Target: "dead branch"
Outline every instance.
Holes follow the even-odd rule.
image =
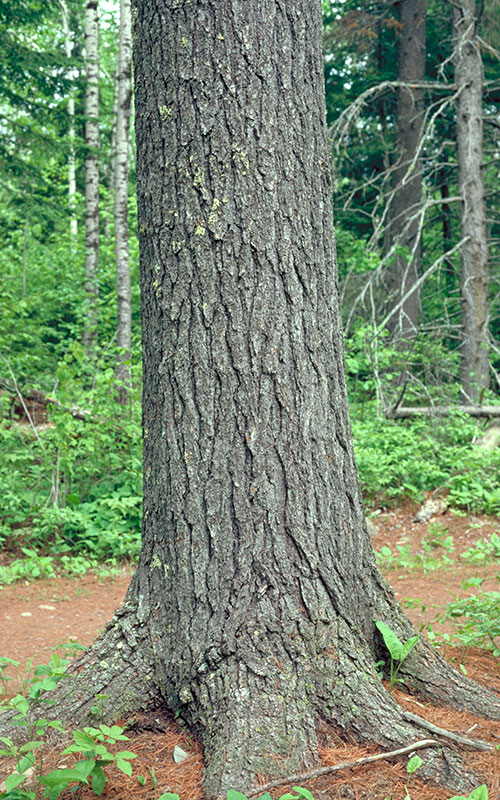
[[[256,787],[248,792],[248,797],[252,797],[264,791],[289,783],[298,783],[342,770],[351,769],[355,767],[385,759],[389,759],[397,756],[406,754],[418,749],[435,746],[441,743],[434,739],[425,739],[416,742],[403,748],[371,756],[361,758],[351,762],[345,762],[330,766],[328,766],[302,773],[297,773],[274,780],[260,786]]]
[[[418,716],[406,711],[402,714],[407,720],[428,731],[435,735],[443,737],[463,746],[468,746],[474,749],[481,750],[490,750],[495,749],[493,745],[487,742],[480,740],[476,740],[457,734],[437,726]]]
[[[76,419],[84,421],[94,421],[97,419],[89,410],[83,409],[77,406],[66,406],[54,397],[48,396],[39,391],[33,390],[28,393],[22,392],[18,386],[12,371],[11,374],[11,379],[14,385],[12,386],[6,383],[2,383],[3,388],[11,394],[17,397],[32,427],[35,428],[26,405],[26,401],[30,402],[34,402],[45,407],[50,405],[54,405],[64,412],[68,413]]]
[[[488,418],[493,417],[500,417],[500,405],[496,406],[450,405],[446,406],[410,407],[403,407],[388,409],[385,414],[387,418],[392,419],[407,418],[419,415],[428,417],[441,416],[446,416],[456,412],[464,413],[474,417]]]

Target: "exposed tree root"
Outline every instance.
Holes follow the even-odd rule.
[[[166,653],[167,644],[154,641],[149,607],[132,593],[91,649],[72,664],[69,677],[62,680],[52,695],[52,707],[41,706],[33,713],[77,726],[96,719],[91,707],[98,705],[99,712],[106,721],[126,717],[140,708],[166,706],[179,712],[189,727],[198,735],[205,748],[205,789],[208,798],[221,797],[229,787],[245,790],[255,785],[256,774],[276,776],[270,787],[292,780],[299,782],[343,767],[312,770],[317,754],[316,724],[321,719],[339,726],[348,738],[376,744],[388,751],[358,763],[365,763],[402,754],[418,748],[427,748],[419,776],[458,792],[467,792],[478,783],[473,775],[465,773],[463,762],[453,746],[491,748],[488,744],[450,733],[401,708],[380,682],[373,663],[378,644],[369,644],[360,632],[340,618],[315,629],[315,638],[308,643],[305,626],[301,637],[288,641],[277,659],[280,640],[239,643],[238,650],[186,677],[186,688],[171,685],[168,663],[157,654]],[[461,675],[423,642],[410,655],[403,674],[405,684],[419,695],[491,718],[500,718],[500,698]],[[12,728],[12,714],[0,717],[0,735],[21,735],[24,729]],[[422,730],[430,731],[433,737],[422,742]],[[405,635],[412,632],[404,617]]]
[[[116,612],[112,621],[107,624],[103,633],[94,643],[92,647],[73,662],[66,677],[62,679],[50,696],[51,705],[39,704],[32,707],[30,718],[34,720],[41,717],[62,720],[63,724],[70,723],[74,727],[102,718],[108,720],[126,717],[132,712],[153,704],[160,704],[161,698],[155,682],[146,630],[137,624],[138,609],[132,604],[127,603]],[[0,735],[8,735],[15,739],[21,739],[27,735],[27,729],[23,727],[12,727],[12,711],[0,716]],[[100,708],[97,717],[92,712],[92,706]]]

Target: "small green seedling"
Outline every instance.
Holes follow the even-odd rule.
[[[472,790],[468,797],[462,796],[454,796],[449,800],[488,800],[488,790],[486,785],[482,785]]]
[[[406,767],[406,770],[409,775],[411,775],[422,765],[423,761],[421,757],[415,754],[412,758],[410,758]]]
[[[114,762],[121,771],[130,776],[133,770],[129,760],[137,757],[135,753],[125,750],[113,754],[106,748],[105,744],[114,744],[119,741],[128,741],[129,737],[123,735],[123,728],[116,725],[109,726],[102,724],[98,728],[86,727],[82,731],[78,730],[73,731],[74,744],[63,750],[63,754],[80,753],[84,756],[84,760],[76,763],[73,769],[54,770],[48,775],[40,779],[41,783],[51,788],[59,784],[67,784],[72,781],[86,782],[90,778],[93,790],[96,795],[100,796],[108,779],[103,768]]]
[[[314,800],[313,796],[310,791],[302,787],[294,786],[293,789],[294,794],[288,792],[280,796],[277,800],[300,800],[300,798],[304,798],[304,800]],[[248,800],[247,796],[240,792],[233,790],[229,790],[227,793],[227,800]],[[162,796],[159,800],[179,800],[178,796],[170,795]],[[272,796],[267,792],[261,796],[256,800],[272,800]]]
[[[390,667],[389,690],[391,691],[400,680],[398,674],[403,663],[411,651],[416,645],[420,637],[419,635],[412,636],[403,644],[397,636],[387,624],[379,620],[375,620],[375,624],[382,636],[385,645],[391,657]]]
[[[450,797],[449,800],[488,800],[488,791],[486,785],[482,785],[472,790],[468,797],[462,796],[463,795]],[[402,800],[411,800],[410,796],[407,791],[406,797]],[[392,800],[391,796],[389,796],[384,799],[387,800]]]

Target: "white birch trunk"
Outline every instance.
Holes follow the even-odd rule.
[[[75,140],[75,104],[72,89],[68,101],[68,119],[69,117],[68,131],[70,146],[68,157],[68,202],[70,213],[70,229],[71,249],[74,250],[76,242],[78,230],[78,226],[76,214],[76,166],[74,140]],[[72,55],[73,46],[67,6],[65,0],[60,0],[60,4],[62,12],[65,52],[67,58],[70,59]]]
[[[131,104],[131,13],[130,0],[120,0],[120,31],[117,82],[117,106],[115,142],[115,187],[114,210],[115,245],[117,291],[117,332],[118,360],[116,374],[119,385],[119,397],[121,404],[126,404],[130,382],[130,370],[129,365],[131,345],[131,302],[128,236],[128,191],[129,163],[128,159]]]
[[[98,261],[99,239],[99,162],[98,158],[99,140],[99,99],[98,76],[98,0],[85,0],[85,36],[86,94],[85,110],[86,118],[85,134],[87,149],[85,165],[85,203],[86,207],[85,222],[85,303],[83,343],[86,354],[90,357],[94,355],[97,342],[98,304]]]
[[[461,250],[461,313],[462,335],[461,394],[463,403],[477,402],[489,384],[488,317],[488,288],[489,278],[485,196],[483,172],[483,105],[482,101],[483,83],[483,68],[477,32],[477,16],[475,0],[459,0],[453,7],[455,81],[459,95],[457,102],[457,145],[459,189],[461,196],[461,237],[465,240]]]

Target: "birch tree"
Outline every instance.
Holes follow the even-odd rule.
[[[129,365],[131,346],[131,302],[128,233],[129,136],[131,105],[131,59],[132,55],[131,26],[131,13],[130,0],[120,0],[120,20],[119,49],[117,79],[117,107],[115,145],[115,173],[114,222],[117,294],[117,334],[118,360],[116,375],[119,385],[119,399],[122,404],[126,404],[130,382],[130,370]]]
[[[98,279],[99,231],[99,115],[98,52],[99,37],[98,16],[98,0],[85,0],[85,58],[86,80],[85,115],[86,115],[85,136],[87,152],[85,162],[85,277],[84,281],[85,299],[83,341],[85,353],[89,357],[93,357],[97,343],[98,327],[98,300],[99,296]]]
[[[68,204],[70,215],[70,236],[73,249],[76,243],[78,229],[78,224],[76,214],[76,169],[75,146],[74,142],[75,138],[75,104],[73,91],[70,91],[68,99],[68,132],[69,142],[68,165]],[[62,15],[65,52],[67,59],[70,60],[72,56],[73,46],[72,34],[69,19],[68,9],[65,0],[60,0],[60,4]]]

